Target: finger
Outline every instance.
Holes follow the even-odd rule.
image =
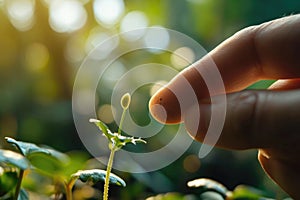
[[[300,108],[299,104],[300,100],[300,90],[282,91],[258,91],[251,90],[230,94],[227,97],[227,105],[225,123],[216,145],[220,147],[234,149],[265,148],[274,147],[272,148],[286,149],[290,147],[290,145],[298,145],[300,142]],[[197,140],[201,142],[205,139],[207,144],[210,144],[210,140],[204,137],[210,137],[210,135],[206,134],[209,127],[215,124],[222,124],[223,122],[211,118],[211,104],[200,105],[200,121],[196,116],[199,111],[196,109],[191,109],[186,112],[184,119],[186,128],[191,135]],[[224,105],[216,103],[215,106],[216,110]]]
[[[286,90],[299,89],[300,87],[300,79],[289,79],[287,80],[279,80],[272,84],[268,89],[273,90]]]
[[[182,94],[186,95],[185,89],[190,85],[195,91],[197,98],[201,99],[205,97],[209,94],[202,73],[204,71],[211,71],[215,63],[224,81],[226,92],[231,92],[238,91],[255,82],[261,79],[278,79],[295,78],[300,77],[300,60],[298,55],[300,50],[300,15],[296,15],[279,19],[256,26],[247,28],[237,33],[225,41],[215,49],[203,58],[177,75],[168,85],[156,93],[150,101],[150,111],[157,120],[163,121],[167,113],[166,123],[174,123],[181,122],[183,113],[179,106],[188,107],[190,102],[180,102],[177,98],[183,98]],[[165,112],[161,112],[161,109],[152,109],[155,104],[163,106]],[[210,77],[206,79],[214,78],[214,74]],[[218,91],[219,87],[214,89]]]
[[[292,198],[296,199],[300,199],[299,188],[299,180],[300,176],[299,169],[299,165],[295,165],[282,160],[274,159],[270,157],[264,155],[263,151],[260,150],[258,155],[258,159],[261,165],[267,174],[289,194]]]

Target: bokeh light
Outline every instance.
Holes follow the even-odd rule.
[[[163,81],[159,81],[154,84],[153,85],[150,90],[150,95],[153,96],[157,91],[168,83],[169,82],[165,81],[161,80]]]
[[[26,31],[33,27],[34,21],[34,20],[35,0],[10,0],[6,1],[6,5],[8,16],[13,26],[17,29],[21,31]]]
[[[74,66],[82,61],[86,55],[85,48],[84,50],[85,44],[85,37],[84,37],[80,35],[75,35],[69,39],[66,45],[65,52],[65,56],[68,61],[75,64],[74,65]]]
[[[87,13],[83,5],[80,1],[72,0],[54,0],[54,1],[50,3],[49,14],[49,22],[51,27],[57,32],[72,32],[77,30],[81,28],[85,25],[87,18]]]
[[[96,48],[91,56],[91,57],[95,59],[100,60],[106,57],[107,56],[118,46],[119,42],[119,38],[118,36],[114,37],[113,38],[111,33],[109,33],[105,32],[101,29],[97,27],[91,30],[87,39],[85,49],[87,54],[88,53],[93,49]]]
[[[158,26],[153,26],[158,29],[151,29],[147,30],[147,31],[143,39],[144,39],[145,46],[148,47],[151,52],[160,52],[160,49],[166,49],[168,46],[170,41],[170,37],[168,32],[165,28]]]
[[[126,69],[123,63],[122,62],[117,60],[117,61],[114,62],[107,68],[103,77],[107,83],[110,86],[115,84],[121,77],[126,71]]]
[[[91,102],[94,98],[95,96],[94,91],[93,91],[89,89],[82,89],[81,91],[73,95],[74,101],[74,107],[75,111],[83,115],[85,114],[89,114],[93,113],[94,110],[87,109],[88,105],[89,105],[93,102]]]
[[[180,70],[187,66],[191,64],[195,61],[195,54],[191,48],[187,47],[180,47],[172,53],[171,58],[171,62],[173,66]]]
[[[145,32],[146,31],[141,28],[144,28],[148,26],[148,19],[146,15],[143,12],[139,11],[131,11],[122,19],[120,27],[120,32],[124,33],[123,34],[124,39],[128,40],[129,41],[134,41],[139,39],[143,36]],[[132,32],[128,32],[134,30],[136,29],[142,29]]]
[[[29,71],[37,71],[43,69],[47,64],[49,60],[49,52],[46,46],[40,43],[33,43],[28,46],[27,49],[25,53],[25,60],[26,66]]]
[[[183,166],[186,171],[192,173],[196,172],[200,167],[201,164],[200,161],[199,157],[196,155],[193,154],[191,155],[186,156],[183,162]]]
[[[113,122],[114,120],[115,109],[112,105],[106,104],[102,105],[98,110],[97,115],[98,115],[100,120],[103,121],[103,122],[108,124]]]
[[[94,14],[96,19],[99,24],[106,26],[111,26],[117,23],[124,11],[124,4],[123,0],[95,0],[93,6]]]

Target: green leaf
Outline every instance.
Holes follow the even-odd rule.
[[[35,144],[27,142],[19,141],[16,140],[12,138],[6,137],[6,141],[16,147],[30,162],[36,168],[48,173],[50,175],[56,175],[56,172],[63,169],[70,159],[67,155],[47,146],[40,147]]]
[[[184,200],[188,199],[192,200],[196,200],[196,197],[189,195],[188,197],[178,193],[170,192],[170,193],[155,195],[157,196],[152,196],[145,199],[148,200]]]
[[[18,197],[18,200],[29,200],[29,196],[27,192],[25,191],[27,190],[21,189]]]
[[[29,164],[26,158],[20,154],[9,150],[1,150],[0,148],[0,163],[3,162],[17,167],[23,170],[24,170],[29,168]]]
[[[118,133],[112,133],[104,123],[99,120],[95,119],[90,119],[90,122],[95,123],[103,133],[104,136],[108,139],[111,144],[118,149],[118,148],[122,148],[124,146],[128,143],[136,144],[137,143],[146,143],[146,141],[140,138],[137,138],[124,136]]]
[[[136,143],[146,143],[146,141],[140,138],[136,138],[132,137],[123,136],[117,133],[113,133],[113,137],[111,139],[111,143],[115,145],[118,148],[122,148],[124,146],[128,143],[132,143],[132,144],[136,145]]]
[[[14,189],[18,181],[18,175],[17,171],[13,168],[8,167],[6,168],[0,167],[0,197],[6,194]]]
[[[187,185],[190,187],[193,187],[201,189],[201,192],[213,191],[218,193],[224,197],[224,198],[229,195],[230,195],[231,192],[224,186],[220,183],[210,179],[204,178],[199,178],[201,179],[192,180],[194,181],[189,181]]]
[[[39,171],[45,173],[48,175],[52,177],[55,176],[59,176],[61,175],[64,168],[67,164],[62,160],[58,159],[51,154],[37,153],[33,153],[28,156],[28,159],[33,166]]]
[[[200,200],[225,200],[225,197],[224,197],[220,194],[216,192],[211,191],[207,191],[207,192],[202,193],[199,197]]]
[[[62,163],[66,163],[70,162],[70,160],[69,156],[64,153],[63,153],[52,148],[48,146],[43,145],[43,146],[40,147],[49,152],[49,154],[46,154],[56,159]]]
[[[72,179],[79,179],[83,182],[91,182],[94,184],[100,181],[105,181],[106,175],[106,171],[104,170],[96,169],[93,169],[89,170],[80,170],[71,176]],[[116,175],[112,173],[110,173],[110,183],[116,185],[125,187],[126,185],[125,181],[123,179]]]
[[[104,123],[101,121],[97,119],[90,119],[89,122],[94,123],[102,132],[109,140],[110,138],[110,134],[112,133],[105,123]]]
[[[234,199],[248,199],[257,200],[261,199],[263,195],[265,195],[266,194],[262,191],[250,186],[243,185],[239,185],[234,189],[232,197]]]
[[[18,141],[14,139],[9,137],[5,137],[5,140],[9,143],[16,147],[17,147],[18,150],[26,157],[31,154],[34,153],[40,153],[49,154],[51,153],[47,150],[43,148],[38,147],[36,144],[26,142]]]

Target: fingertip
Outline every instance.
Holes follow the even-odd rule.
[[[166,111],[163,106],[162,106],[159,104],[154,104],[150,105],[150,113],[154,118],[155,119],[159,122],[164,124],[165,122],[166,124],[167,115]]]
[[[176,96],[168,87],[165,87],[161,89],[156,93],[152,97],[149,102],[149,109],[152,116],[158,121],[162,123],[170,124],[179,123],[181,122],[181,113],[180,106],[178,100]]]

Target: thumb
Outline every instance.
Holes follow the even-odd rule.
[[[300,142],[300,108],[299,104],[300,100],[300,90],[280,91],[260,91],[250,90],[227,95],[226,116],[223,129],[219,139],[216,145],[224,148],[237,149],[262,148],[287,148],[292,144],[298,145]],[[217,120],[211,119],[211,104],[201,104],[198,111],[198,109],[192,109],[188,110],[184,117],[185,126],[190,134],[198,141],[203,142],[205,137],[210,137],[205,133],[211,124],[224,123]],[[220,107],[225,105],[218,105],[217,97],[213,97],[212,102],[217,102],[215,106]],[[194,117],[196,114],[200,112],[200,118]],[[197,119],[201,119],[198,121],[194,121]],[[211,141],[206,139],[205,141]]]
[[[264,150],[260,150],[258,155],[258,159],[261,165],[267,174],[289,194],[292,198],[296,199],[300,199],[299,188],[299,180],[300,176],[299,171],[299,164],[286,161],[287,160],[273,158],[272,156],[270,157],[265,155]]]

